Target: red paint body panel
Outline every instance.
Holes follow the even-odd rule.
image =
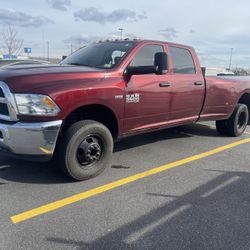
[[[140,41],[129,53],[127,57],[114,69],[110,70],[100,70],[87,67],[54,65],[50,66],[28,66],[16,67],[12,69],[4,69],[0,70],[0,80],[7,83],[12,93],[36,93],[49,95],[57,104],[62,111],[55,117],[51,117],[19,116],[19,119],[29,121],[33,120],[39,121],[64,119],[74,110],[80,107],[93,104],[99,104],[107,107],[114,113],[118,121],[119,133],[119,137],[165,127],[169,127],[202,120],[213,120],[224,119],[230,116],[237,102],[244,93],[250,93],[250,83],[222,79],[214,77],[207,77],[205,80],[202,74],[198,59],[194,51],[191,47],[169,43],[153,41]],[[169,68],[167,74],[163,75],[157,75],[153,74],[145,75],[134,75],[128,82],[123,76],[124,71],[140,48],[148,44],[161,44],[164,48],[165,52],[169,54],[168,61]],[[169,45],[188,49],[192,55],[196,69],[196,74],[174,74],[171,56],[168,52]],[[126,95],[137,93],[140,95],[140,103],[126,103]],[[162,88],[158,86],[162,82],[166,82],[172,85],[167,88]],[[203,84],[198,86],[194,85],[195,81]],[[121,95],[124,98],[114,98]]]

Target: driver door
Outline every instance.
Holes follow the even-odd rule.
[[[125,83],[125,93],[126,97],[125,106],[124,129],[129,132],[160,126],[166,122],[168,118],[168,103],[169,97],[168,84],[168,75],[145,74],[143,75],[132,75],[129,80],[129,81]],[[153,66],[155,53],[160,52],[164,52],[164,46],[161,44],[147,44],[138,50],[135,56],[132,60],[129,66]]]

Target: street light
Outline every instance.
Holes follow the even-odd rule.
[[[229,67],[229,72],[231,70],[232,58],[233,48],[230,48],[230,54]]]
[[[50,59],[50,50],[49,52],[50,48],[50,44],[48,40],[47,43],[47,61],[51,60]]]
[[[123,31],[124,29],[123,28],[119,28],[120,34],[120,39],[124,38],[123,37]]]

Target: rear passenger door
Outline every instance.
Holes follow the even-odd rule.
[[[194,121],[198,118],[203,104],[205,92],[205,87],[204,78],[202,74],[198,60],[194,60],[190,50],[181,47],[169,46],[170,55],[172,59],[172,68],[171,77],[170,81],[173,87],[169,89],[171,92],[169,104],[170,117],[171,121],[185,120],[190,121]]]

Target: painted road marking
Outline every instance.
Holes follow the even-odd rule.
[[[214,187],[210,190],[201,195],[202,198],[206,198],[211,195],[215,193],[229,185],[230,185],[235,182],[239,180],[240,178],[239,176],[235,176],[222,183]]]
[[[41,215],[58,209],[76,202],[81,201],[116,188],[141,179],[167,170],[173,168],[204,158],[235,147],[240,145],[245,144],[250,142],[250,138],[240,140],[208,151],[173,162],[169,163],[165,165],[148,170],[125,178],[106,184],[90,190],[61,199],[56,201],[21,213],[13,216],[9,219],[15,224],[32,218]]]

